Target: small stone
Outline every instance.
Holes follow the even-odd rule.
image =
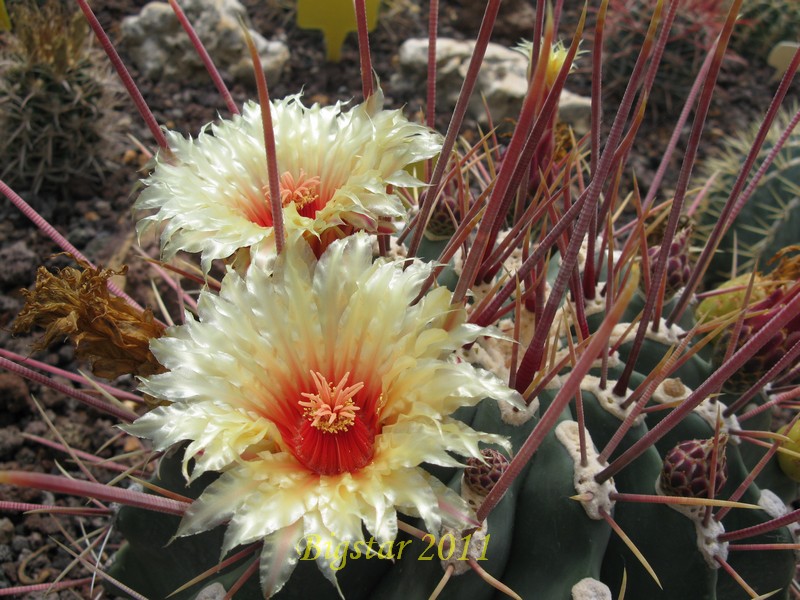
[[[18,427],[14,425],[11,425],[6,427],[0,428],[0,456],[10,456],[20,448],[23,444],[24,440]]]
[[[121,27],[123,36],[122,43],[140,72],[149,79],[154,80],[173,78],[208,78],[207,70],[167,2],[150,2],[135,16],[124,18]],[[253,79],[253,67],[240,22],[249,23],[245,8],[238,0],[185,0],[181,6],[212,59],[217,67],[238,83]],[[274,83],[279,79],[289,59],[289,49],[283,42],[267,40],[251,28],[250,33],[260,56],[263,70],[269,82]]]
[[[31,545],[30,540],[26,537],[21,536],[17,536],[12,538],[11,545],[12,549],[15,553],[19,553],[24,550],[31,550]]]
[[[221,583],[213,583],[200,591],[194,600],[221,600],[226,596],[226,591]]]
[[[0,289],[7,290],[28,285],[35,281],[36,270],[39,260],[36,254],[29,249],[25,241],[21,240],[0,250],[0,263],[3,267],[0,271]]]
[[[14,534],[14,526],[10,519],[6,517],[0,519],[0,545],[7,547],[7,545],[12,541]]]
[[[3,401],[3,406],[6,411],[11,414],[16,414],[27,410],[27,402],[29,395],[29,389],[26,380],[18,375],[11,373],[0,373],[0,397]]]

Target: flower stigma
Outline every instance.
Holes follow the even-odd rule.
[[[326,204],[326,200],[321,200],[320,185],[320,180],[319,176],[308,177],[301,168],[297,179],[288,171],[283,174],[280,179],[280,188],[281,204],[284,209],[293,203],[298,213],[304,217],[313,218],[320,209]],[[271,199],[268,185],[264,185],[262,189],[268,206]],[[271,226],[271,212],[269,221],[266,225]]]

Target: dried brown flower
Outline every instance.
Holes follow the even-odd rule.
[[[111,295],[106,284],[111,276],[124,274],[127,270],[97,269],[82,265],[82,270],[70,267],[52,273],[43,267],[39,268],[34,289],[22,290],[27,302],[13,326],[13,334],[28,332],[36,326],[44,328],[44,336],[36,345],[36,349],[43,349],[56,339],[67,337],[75,344],[78,357],[89,361],[93,372],[96,376],[112,379],[124,374],[148,376],[164,370],[149,350],[149,341],[164,334],[164,326],[155,319],[151,309],[142,310],[135,308],[122,299]]]

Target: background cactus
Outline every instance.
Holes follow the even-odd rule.
[[[740,13],[740,19],[731,41],[731,48],[738,54],[751,60],[756,60],[764,63],[773,47],[780,42],[785,41],[794,42],[798,41],[798,27],[800,23],[800,5],[792,0],[755,0],[744,4]]]
[[[800,242],[800,140],[800,131],[794,129],[770,166],[751,193],[753,197],[746,203],[722,239],[706,274],[707,285],[711,286],[725,279],[751,271],[758,260],[758,270],[767,271],[773,267],[767,262],[782,249]],[[755,123],[740,134],[727,139],[722,149],[698,165],[697,185],[701,186],[713,177],[713,181],[695,216],[698,221],[695,242],[701,242],[707,238],[714,226],[741,170],[742,161],[755,140],[759,124]],[[781,110],[768,134],[757,160],[758,165],[767,156],[790,123],[796,111],[796,107],[788,106]]]
[[[88,28],[82,16],[57,0],[50,0],[41,5],[34,2],[12,4],[11,18],[15,26],[11,32],[4,33],[5,43],[0,51],[0,128],[4,133],[0,142],[0,176],[10,183],[33,193],[67,193],[69,183],[99,181],[107,170],[112,141],[117,141],[122,123],[114,109],[119,102],[121,87],[112,76],[102,52],[92,46]]]
[[[496,173],[488,155],[483,166],[460,157],[447,138],[425,195],[404,191],[414,219],[401,240],[381,239],[386,248],[444,266],[454,305],[467,309],[470,325],[496,326],[506,338],[485,337],[460,350],[456,359],[476,364],[508,382],[523,398],[525,406],[511,407],[488,399],[455,415],[476,430],[508,437],[512,452],[494,447],[484,473],[476,473],[474,461],[463,468],[431,466],[428,471],[475,506],[477,523],[463,530],[422,531],[423,522],[407,523],[394,542],[410,544],[393,561],[377,556],[350,556],[336,578],[346,598],[492,598],[504,593],[513,597],[565,599],[625,597],[679,599],[737,599],[769,594],[788,600],[796,566],[791,525],[799,515],[777,516],[797,495],[797,483],[782,472],[776,454],[791,456],[789,440],[771,432],[770,408],[787,408],[796,394],[800,284],[795,277],[780,282],[780,298],[757,313],[757,327],[744,307],[700,323],[688,306],[694,298],[693,277],[705,270],[688,259],[685,239],[690,229],[682,216],[688,177],[680,178],[671,202],[657,207],[633,194],[638,219],[626,224],[614,221],[624,200],[615,177],[631,145],[623,133],[633,107],[632,93],[622,99],[616,120],[590,168],[585,162],[586,145],[574,146],[564,158],[537,157],[542,183],[531,191],[525,183],[535,154],[555,112],[542,89],[533,85],[496,178],[471,177],[472,171]],[[126,504],[112,518],[127,540],[107,570],[109,590],[122,584],[152,598],[168,597],[196,598],[202,588],[219,584],[238,599],[262,597],[256,578],[258,541],[219,558],[221,528],[181,538],[165,547],[192,499],[212,482],[200,479],[188,488],[178,466],[185,449],[179,446],[159,460],[161,468],[147,492],[60,478],[0,471],[0,482],[50,489]],[[301,554],[299,565],[277,598],[332,597],[335,591],[316,566]],[[772,355],[771,342],[777,335],[791,341],[783,354],[746,389],[730,393],[723,385],[747,363]],[[447,212],[455,227],[449,240],[424,240],[424,225],[439,203],[452,201],[454,189],[468,198]],[[546,69],[555,23],[548,21],[532,81]],[[715,365],[711,344],[724,331],[731,341]],[[561,73],[566,77],[583,33],[579,24]],[[97,405],[125,421],[137,417],[111,403]],[[734,1],[722,38],[726,42],[740,4]],[[490,2],[483,33],[487,33],[500,2]],[[519,195],[524,198],[508,229],[509,208]],[[697,158],[691,144],[684,158],[688,170]],[[722,60],[711,61],[708,78],[713,82]],[[693,137],[699,138],[704,119],[692,124]],[[699,100],[698,114],[708,109],[709,96]]]

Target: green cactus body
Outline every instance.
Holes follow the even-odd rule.
[[[618,595],[624,571],[627,578],[627,595],[634,598],[696,599],[738,598],[732,579],[710,563],[698,549],[698,531],[693,520],[664,504],[618,501],[608,511],[653,568],[660,582],[660,586],[605,520],[591,518],[576,496],[575,463],[553,429],[487,520],[485,550],[479,566],[523,597],[571,600],[573,587],[587,577],[607,585],[613,595]],[[349,556],[345,567],[337,573],[338,585],[347,599],[407,600],[428,595],[441,582],[445,567],[438,554],[449,551],[447,545],[439,547],[446,535],[464,538],[466,532],[439,533],[436,539],[422,540],[400,533],[395,543],[405,550],[395,561]],[[706,400],[705,417],[699,410],[689,414],[646,452],[613,478],[613,484],[620,493],[654,495],[662,468],[662,458],[675,446],[686,440],[713,438],[713,420],[725,407]],[[557,394],[556,385],[543,391],[528,415],[504,407],[505,416],[496,402],[485,400],[475,408],[461,409],[456,416],[478,430],[507,436],[516,454]],[[584,417],[589,434],[599,450],[616,434],[625,416],[605,409],[628,354],[629,342],[620,346],[619,364],[611,363],[605,392],[598,387],[597,368],[581,383]],[[788,551],[776,553],[729,553],[729,561],[756,589],[764,591],[788,586],[795,557]],[[681,402],[711,374],[711,366],[698,355],[660,385],[648,405]],[[123,581],[135,580],[161,556],[146,550],[128,522],[148,515],[143,511],[123,509],[120,527],[133,533],[127,549],[116,557],[115,571]],[[330,583],[321,575],[312,560],[301,560],[297,572],[276,598],[298,598],[330,592]],[[628,387],[636,389],[669,349],[679,342],[679,328],[669,334],[647,339]],[[472,569],[462,568],[451,576],[440,598],[496,598],[496,591],[484,583]],[[657,410],[641,418],[624,436],[610,458],[618,456],[664,418],[671,410]],[[749,473],[737,446],[730,444],[727,459],[730,475],[719,497],[727,498]],[[765,512],[733,509],[721,524],[728,531],[768,521]],[[432,466],[427,470],[456,490],[461,490],[462,470]],[[200,569],[193,563],[174,568],[179,572],[156,596],[195,576]],[[791,536],[786,527],[757,538],[762,543],[789,543]],[[220,582],[227,588],[241,571],[240,567],[204,582]],[[572,423],[577,409],[573,403],[558,418],[561,426]],[[751,484],[741,501],[757,503],[761,491]],[[237,593],[237,598],[257,598],[257,585]],[[208,543],[202,536],[189,536],[173,543]],[[632,303],[628,312],[641,310],[641,303]],[[454,560],[457,570],[465,561]],[[617,332],[628,327],[620,323]]]
[[[423,597],[430,594],[442,578],[444,571],[440,557],[448,554],[449,550],[439,548],[438,543],[411,538],[409,552],[393,567],[391,571],[372,592],[369,597],[396,600],[407,598]],[[516,492],[512,490],[501,500],[498,511],[493,511],[487,520],[489,536],[482,544],[482,549],[486,550],[485,555],[479,556],[479,565],[493,576],[501,579],[511,557],[510,551],[511,539],[515,534],[515,509],[517,505]],[[495,590],[487,585],[470,569],[461,574],[453,576],[439,597],[456,600],[467,595],[480,599],[493,598]],[[463,551],[460,546],[454,554],[456,565],[467,561],[460,561]]]
[[[745,598],[736,583],[708,563],[708,558],[699,551],[696,525],[683,514],[661,504],[617,501],[609,512],[659,576],[660,586],[604,520],[590,518],[580,501],[576,501],[575,464],[553,429],[549,432],[541,446],[488,519],[485,558],[478,564],[523,597],[571,600],[573,587],[586,578],[602,581],[616,596],[625,572],[627,594],[634,598],[699,599]],[[150,597],[163,597],[219,560],[222,529],[175,540],[164,548],[179,519],[152,515],[140,509],[123,508],[117,516],[117,526],[127,536],[127,545],[117,555],[110,574]],[[403,600],[425,596],[436,587],[445,572],[439,556],[442,534],[435,540],[420,540],[401,533],[394,542],[405,550],[395,561],[350,554],[344,567],[336,576],[345,598]],[[715,428],[698,412],[694,411],[612,480],[618,491],[629,494],[654,495],[662,467],[662,456],[684,440],[712,438]],[[495,401],[483,401],[477,408],[461,410],[457,416],[479,430],[507,436],[516,454],[556,395],[556,388],[540,393],[538,410],[520,419],[520,425],[509,424]],[[788,589],[796,559],[791,551],[765,553],[732,551],[727,560],[756,590]],[[617,431],[623,419],[602,407],[615,382],[608,380],[605,393],[598,390],[594,376],[585,377],[582,387],[584,419],[595,444],[602,449]],[[276,598],[299,598],[330,593],[330,585],[311,560],[301,560],[294,576]],[[453,575],[440,598],[495,598],[495,591],[468,568],[465,572]],[[696,387],[710,371],[703,360],[695,370],[663,382],[650,404],[683,401],[692,390],[681,381],[685,379]],[[737,446],[728,447],[729,480],[719,496],[726,499],[750,473]],[[610,458],[620,455],[670,412],[654,411],[630,429]],[[728,532],[766,522],[770,517],[763,511],[731,510],[721,524]],[[186,495],[174,457],[164,460],[158,484]],[[647,340],[640,368],[652,369],[670,345],[670,341]],[[206,580],[200,588],[218,582],[228,589],[246,568],[239,564]],[[462,471],[435,467],[428,469],[453,489],[461,487]],[[784,527],[751,540],[755,543],[792,543],[791,533]],[[242,600],[260,597],[261,591],[253,579],[235,597]],[[762,492],[753,483],[741,501],[756,503]],[[575,407],[565,409],[559,420],[561,426],[572,423]],[[634,389],[646,378],[636,370],[629,384]],[[196,597],[196,586],[175,597],[190,599]],[[706,413],[714,415],[724,410],[712,403]],[[189,492],[197,494],[205,482],[199,481]],[[147,574],[157,571],[164,574],[156,580]],[[180,562],[168,562],[175,556],[183,557]],[[140,587],[144,579],[150,587]],[[465,532],[452,532],[454,538]]]
[[[601,580],[610,586],[613,598],[619,594],[624,571],[626,577],[626,596],[638,598],[654,597],[676,599],[691,597],[712,599],[716,577],[714,570],[710,569],[698,551],[694,527],[688,519],[668,507],[656,504],[619,501],[615,505],[613,518],[628,535],[658,576],[661,588],[620,537],[613,533],[603,558]],[[662,464],[659,451],[652,447],[613,479],[619,492],[634,494],[653,495]],[[586,423],[600,447],[604,446],[618,430],[624,413],[614,414],[605,407],[609,400],[599,401],[596,393],[583,391]],[[642,437],[647,431],[647,424],[641,419],[626,433],[611,458]],[[609,382],[607,388],[610,392],[615,382]]]
[[[626,597],[637,598],[667,598],[673,600],[691,598],[714,600],[716,583],[718,575],[716,570],[710,568],[697,548],[697,536],[693,523],[683,515],[666,506],[647,503],[618,502],[614,517],[621,528],[629,534],[633,542],[652,567],[659,579],[661,586],[657,584],[626,545],[618,537],[612,537],[603,565],[603,580],[609,582],[614,594],[619,593],[623,572],[627,573]],[[656,448],[651,448],[615,478],[618,487],[630,493],[654,494],[656,482],[660,474],[662,462]]]
[[[514,559],[506,570],[503,581],[524,598],[538,596],[556,599],[571,600],[573,586],[586,577],[599,580],[601,563],[610,534],[610,527],[601,519],[590,518],[581,503],[569,498],[575,494],[574,473],[574,462],[552,430],[546,437],[532,460],[519,494],[515,533],[511,554]],[[564,414],[561,423],[571,424]]]
[[[643,348],[636,364],[636,370],[640,373],[653,372],[670,348],[677,346],[678,336],[685,332],[674,326],[671,331],[665,331],[663,327],[659,333],[648,333],[648,337],[643,341]],[[672,374],[679,378],[691,387],[696,387],[710,375],[712,371],[711,365],[697,354]],[[619,348],[620,359],[627,361],[632,344],[632,336],[628,336]],[[616,329],[621,333],[630,324],[619,324]]]
[[[152,512],[123,505],[115,517],[116,528],[124,535],[126,542],[117,555],[109,571],[111,576],[149,598],[164,597],[204,570],[212,567],[220,561],[219,552],[224,534],[224,528],[220,527],[197,536],[172,539],[180,521],[179,517]],[[196,497],[216,477],[212,475],[202,476],[188,488],[181,472],[182,450],[177,449],[160,460],[159,477],[153,482],[157,485],[188,497]],[[228,588],[235,583],[244,567],[237,564],[217,575],[214,579]],[[190,600],[196,596],[198,589],[193,587],[173,596],[179,600]],[[251,581],[242,593],[258,597],[260,593],[256,581]]]

